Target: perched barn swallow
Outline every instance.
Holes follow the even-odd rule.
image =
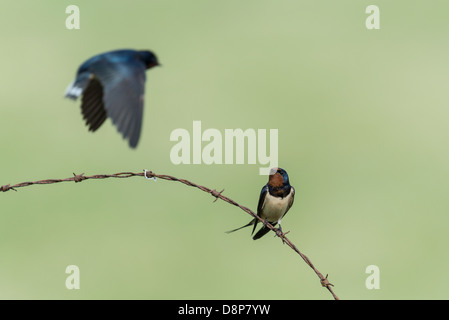
[[[290,184],[288,175],[286,171],[280,168],[273,168],[270,172],[268,183],[262,188],[257,209],[257,215],[274,226],[279,223],[279,230],[282,234],[281,221],[282,219],[292,206],[294,199],[295,190]],[[252,239],[256,240],[268,233],[270,229],[264,224],[260,230],[255,235]],[[236,231],[254,224],[252,234],[253,234],[259,221],[257,218],[255,218],[247,224],[239,228],[226,232],[229,233]]]
[[[108,52],[94,56],[86,61],[79,67],[74,82],[69,85],[65,93],[65,97],[75,100],[82,94],[82,101],[81,108],[84,119],[92,132],[96,131],[103,123],[107,117],[111,118],[124,139],[129,139],[129,144],[132,149],[136,147],[140,136],[143,112],[144,99],[145,71],[159,64],[157,57],[150,51],[139,51],[126,49]]]

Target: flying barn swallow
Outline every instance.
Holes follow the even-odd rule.
[[[96,131],[103,123],[107,117],[111,118],[124,139],[129,139],[129,144],[132,149],[136,147],[140,137],[144,102],[145,71],[159,64],[157,57],[150,51],[139,51],[127,49],[107,52],[95,56],[87,60],[79,67],[74,82],[69,85],[65,93],[65,97],[75,100],[82,94],[82,101],[81,108],[84,119],[92,132]]]
[[[261,218],[268,222],[273,226],[279,223],[279,230],[282,234],[281,221],[282,219],[292,206],[294,200],[295,190],[290,184],[288,175],[286,171],[280,168],[273,168],[270,172],[268,183],[262,188],[257,209],[257,215]],[[254,224],[252,234],[253,234],[259,221],[257,218],[255,218],[247,224],[239,228],[226,232],[229,233],[236,231]],[[257,232],[253,238],[255,240],[260,238],[271,230],[264,224],[261,229]]]

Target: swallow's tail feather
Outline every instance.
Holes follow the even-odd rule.
[[[266,234],[271,230],[264,224],[260,230],[254,235],[253,240],[256,240],[260,238]],[[271,225],[275,226],[278,223],[271,223]]]
[[[228,233],[228,234],[239,230],[243,228],[247,227],[254,224],[256,220],[257,219],[254,219],[252,220],[247,224],[241,227],[228,231],[225,232]]]

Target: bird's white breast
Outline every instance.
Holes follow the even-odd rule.
[[[291,192],[287,197],[281,198],[273,196],[268,192],[267,192],[261,214],[261,218],[266,219],[270,222],[276,222],[280,220],[288,209],[288,208],[293,192]]]

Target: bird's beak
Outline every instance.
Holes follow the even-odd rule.
[[[152,68],[156,66],[160,66],[162,65],[158,63],[155,63],[147,65],[147,69],[148,69]]]

